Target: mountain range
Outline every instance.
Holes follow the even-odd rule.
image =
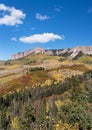
[[[34,49],[25,51],[24,52],[20,52],[16,54],[14,54],[11,56],[11,60],[19,59],[27,56],[33,54],[38,54],[39,53],[48,55],[52,56],[50,55],[55,56],[65,56],[69,57],[73,59],[83,55],[83,54],[88,55],[92,55],[92,46],[79,46],[72,48],[58,49],[51,50],[51,49],[46,50],[42,48],[38,47]]]

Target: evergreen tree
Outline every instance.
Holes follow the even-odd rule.
[[[6,116],[6,108],[2,108],[2,110],[0,110],[0,129],[2,130],[6,130],[9,123]]]
[[[58,111],[57,107],[55,103],[55,101],[53,101],[49,109],[49,128],[50,130],[54,130],[56,128],[54,127],[58,120]]]
[[[40,127],[42,129],[46,129],[47,127],[46,113],[46,102],[45,98],[42,102],[42,103],[39,110],[37,118],[37,122],[40,130]]]
[[[71,99],[71,103],[67,104],[68,105],[63,105],[61,108],[61,113],[62,113],[61,115],[63,122],[66,122],[73,125],[76,123],[80,124],[79,125],[79,130],[87,130],[89,128],[90,124],[90,117],[88,112],[87,114],[87,103],[88,103],[86,94],[85,93],[80,86],[79,81],[73,77],[72,81],[71,92],[72,96]]]
[[[34,114],[34,110],[32,102],[31,101],[29,102],[24,104],[23,107],[22,114],[20,118],[21,120],[21,129],[24,130],[32,130],[32,124],[35,120]]]

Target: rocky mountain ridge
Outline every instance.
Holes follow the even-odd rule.
[[[38,54],[38,53],[55,56],[61,56],[59,55],[63,56],[67,56],[73,58],[71,59],[75,58],[81,54],[81,55],[84,54],[88,55],[92,55],[92,46],[76,46],[78,47],[70,48],[63,49],[51,50],[50,49],[46,50],[44,49],[39,47],[32,50],[29,50],[24,52],[20,52],[11,56],[11,60],[19,59],[27,56],[33,54]]]

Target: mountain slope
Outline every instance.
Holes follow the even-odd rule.
[[[32,50],[27,51],[23,52],[20,52],[11,56],[11,60],[19,59],[25,57],[29,55],[36,54],[40,54],[38,53],[47,55],[52,56],[61,56],[62,55],[66,57],[71,57],[73,59],[79,56],[79,57],[83,55],[84,54],[88,55],[92,55],[92,46],[76,46],[78,47],[70,48],[60,49],[50,50],[46,50],[42,48],[39,48],[39,47]]]
[[[80,57],[75,61],[78,62],[86,64],[92,64],[92,56],[86,55],[84,55]]]

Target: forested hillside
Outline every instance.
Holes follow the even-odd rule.
[[[45,85],[45,87],[41,87],[39,83],[36,87],[30,87],[22,90],[18,92],[16,90],[15,92],[0,96],[0,129],[3,130],[91,130],[92,124],[92,100],[91,102],[92,96],[92,71],[87,71],[84,75],[78,76],[79,75],[70,77],[72,78],[67,78],[63,81],[65,82],[60,82],[56,83],[54,80],[51,85]]]

